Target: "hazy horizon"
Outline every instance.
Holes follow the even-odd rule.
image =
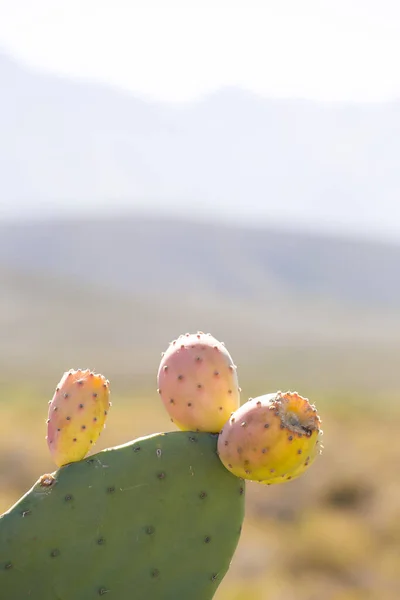
[[[341,104],[291,99],[285,100],[269,99],[229,86],[198,100],[175,106],[161,101],[151,103],[111,86],[50,74],[40,69],[31,69],[13,57],[0,53],[0,75],[5,85],[0,107],[3,135],[0,141],[0,165],[2,192],[0,220],[90,214],[135,214],[152,213],[158,217],[170,216],[259,227],[292,228],[297,230],[397,242],[400,238],[400,210],[397,191],[400,187],[399,141],[392,133],[400,124],[399,102],[368,104]]]
[[[107,3],[101,0],[74,0],[56,5],[50,0],[0,0],[0,80],[4,89],[0,101],[0,139],[1,220],[89,214],[150,214],[241,224],[251,227],[274,227],[395,242],[400,241],[400,144],[396,133],[400,128],[400,74],[395,60],[400,53],[400,6],[395,1],[319,0],[264,2],[257,0],[174,1],[167,7],[158,0]]]
[[[397,68],[396,56],[400,55],[400,7],[395,0],[383,0],[377,4],[374,0],[305,0],[300,5],[294,0],[266,3],[260,0],[239,1],[215,0],[208,2],[175,0],[167,6],[157,0],[149,0],[145,5],[138,0],[128,2],[118,0],[111,5],[101,0],[72,0],[66,5],[55,6],[51,0],[38,0],[33,4],[28,0],[0,0],[0,46],[29,64],[62,74],[117,85],[150,99],[181,101],[192,100],[221,87],[238,86],[267,97],[287,97],[334,101],[341,100],[370,101],[400,97],[400,75]]]

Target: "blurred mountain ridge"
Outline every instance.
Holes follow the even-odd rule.
[[[214,295],[224,300],[263,301],[274,294],[280,302],[289,296],[310,300],[323,299],[341,305],[388,307],[397,309],[400,303],[400,282],[397,276],[400,266],[400,245],[379,243],[351,238],[302,233],[286,229],[253,228],[174,219],[125,215],[103,218],[65,218],[34,221],[0,223],[0,264],[55,276],[74,278],[87,284],[104,284],[116,290],[147,296],[206,298]]]
[[[331,104],[308,101],[264,98],[234,87],[228,87],[190,103],[172,104],[150,101],[123,90],[95,82],[70,79],[33,69],[0,52],[0,79],[2,90],[0,98],[0,169],[1,195],[0,217],[65,213],[111,211],[115,208],[158,211],[160,215],[190,216],[200,215],[226,221],[289,224],[295,227],[354,232],[373,237],[400,239],[400,206],[398,202],[400,181],[400,102],[373,104]]]
[[[396,276],[400,262],[400,246],[282,231],[139,217],[114,219],[66,219],[0,224],[0,373],[20,373],[24,368],[26,377],[44,377],[75,365],[86,365],[125,377],[152,377],[158,367],[160,353],[172,339],[187,331],[204,330],[225,341],[242,368],[258,368],[258,378],[267,359],[266,374],[283,373],[294,386],[305,379],[326,386],[345,380],[365,387],[371,380],[390,386],[397,371],[396,365],[400,355],[400,284]]]

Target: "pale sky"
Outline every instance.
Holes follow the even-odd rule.
[[[373,101],[400,98],[400,0],[91,0],[0,0],[0,47],[31,64],[60,73],[99,80],[127,88],[139,94],[170,101],[185,101],[227,85],[238,85],[266,96],[299,97],[323,100]]]

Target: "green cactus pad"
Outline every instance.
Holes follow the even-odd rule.
[[[10,510],[0,517],[0,583],[1,597],[17,600],[94,600],[103,595],[109,600],[211,600],[228,569],[239,539],[244,513],[244,482],[231,474],[224,468],[216,453],[217,436],[206,433],[171,432],[141,438],[125,445],[103,451],[89,458],[63,467],[51,475],[43,476]]]

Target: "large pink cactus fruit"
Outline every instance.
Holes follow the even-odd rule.
[[[162,357],[157,376],[159,394],[173,422],[182,430],[201,431],[215,433],[219,432],[230,416],[240,406],[240,391],[236,368],[230,355],[225,346],[211,335],[200,332],[196,334],[181,335],[178,339],[170,343],[169,347]]]

